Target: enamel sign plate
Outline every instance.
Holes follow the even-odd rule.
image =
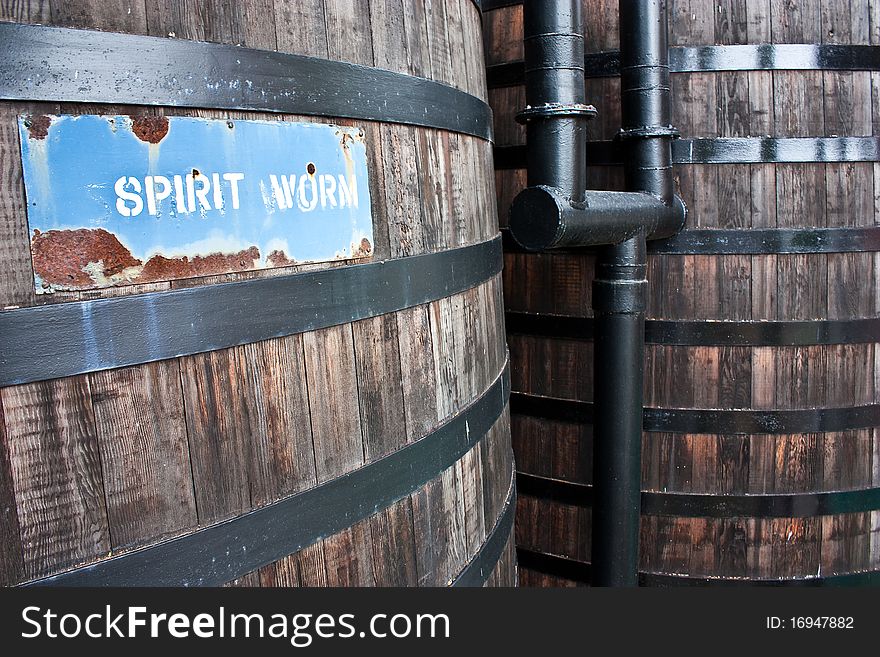
[[[366,258],[372,255],[372,227],[364,134],[362,129],[322,124],[240,120],[216,120],[182,117],[83,116],[19,117],[19,127],[36,290],[41,293],[143,283],[332,260]]]

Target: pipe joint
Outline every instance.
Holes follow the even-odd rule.
[[[674,196],[672,204],[668,205],[660,198],[651,194],[638,192],[586,191],[581,199],[573,201],[557,188],[543,185],[538,185],[524,190],[515,198],[510,211],[509,224],[511,235],[525,249],[535,251],[562,248],[572,248],[621,243],[643,232],[648,239],[668,237],[678,232],[685,220],[686,212],[685,205],[678,196]]]
[[[593,284],[592,307],[597,315],[637,314],[646,312],[647,303],[647,281],[643,277],[639,280],[610,280],[594,279]]]
[[[538,70],[566,69],[584,71],[584,38],[582,33],[548,32],[543,32],[525,37],[525,69],[527,73]]]
[[[672,139],[680,137],[680,133],[678,129],[671,125],[653,125],[651,126],[646,126],[622,128],[617,132],[617,139],[621,140],[659,138],[668,138]]]
[[[528,106],[516,115],[516,121],[523,124],[527,123],[533,120],[576,117],[587,119],[595,117],[598,113],[595,106],[581,103],[545,103],[537,106]]]

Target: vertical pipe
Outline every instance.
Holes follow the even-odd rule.
[[[644,326],[647,290],[646,231],[656,230],[659,220],[634,200],[617,219],[620,244],[603,248],[598,255],[593,290],[595,317],[594,493],[592,557],[594,586],[637,586],[640,505],[640,472],[643,402]],[[580,0],[524,0],[524,33],[527,107],[516,117],[527,124],[529,189],[518,195],[510,225],[527,243],[550,244],[560,240],[559,230],[566,230],[564,219],[566,207],[588,212],[586,185],[586,121],[596,110],[585,104],[583,22]],[[626,146],[626,179],[628,191],[651,194],[664,203],[670,217],[684,219],[684,207],[675,205],[671,172],[671,138],[676,134],[670,124],[668,59],[664,0],[619,0],[621,28],[621,99],[623,123],[620,135]],[[584,225],[566,238],[584,238],[584,246],[599,238],[601,214],[583,215]],[[635,214],[639,217],[635,231],[623,225]]]
[[[644,232],[620,244],[602,248],[599,254],[593,286],[594,332],[594,450],[592,533],[592,585],[597,586],[637,586],[640,509],[641,449],[642,434],[644,333],[646,295],[646,244]]]
[[[580,0],[524,0],[524,42],[526,98],[527,108],[516,117],[527,124],[528,162],[528,187],[543,185],[556,188],[571,200],[579,202],[586,188],[586,121],[596,110],[585,105],[583,16]]]
[[[644,327],[647,297],[645,232],[620,244],[602,249],[597,260],[593,304],[595,315],[594,372],[595,379],[593,540],[592,544],[593,582],[595,586],[638,586],[643,391]],[[666,0],[619,0],[621,59],[621,95],[622,127],[620,135],[625,145],[625,174],[627,191],[652,193],[670,207],[674,200],[670,140],[676,135],[670,120]]]
[[[671,141],[677,134],[671,123],[666,0],[619,0],[621,59],[621,102],[622,128],[619,135],[624,144],[626,190],[652,193],[671,206],[674,196],[672,170]]]

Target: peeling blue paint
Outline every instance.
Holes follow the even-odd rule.
[[[31,118],[21,116],[19,125],[30,235],[51,231],[104,230],[110,233],[142,264],[155,255],[178,258],[237,253],[256,246],[259,254],[252,267],[272,267],[289,260],[303,263],[369,256],[372,250],[372,225],[364,133],[358,128],[313,123],[168,117],[167,132],[150,144],[128,116],[52,116],[46,136],[30,135]],[[91,276],[94,287],[138,281],[137,266],[111,280],[99,272],[100,264],[76,265]]]

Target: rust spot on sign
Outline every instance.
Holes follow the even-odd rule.
[[[367,238],[362,238],[359,247],[352,253],[353,257],[363,257],[368,256],[372,254],[372,246],[370,242]]]
[[[267,260],[271,265],[273,267],[284,267],[297,264],[296,260],[288,257],[284,251],[276,249],[269,253]]]
[[[132,132],[141,140],[145,142],[154,144],[158,143],[167,135],[169,128],[169,121],[167,117],[163,116],[132,116]]]
[[[25,124],[28,130],[29,136],[33,139],[42,140],[46,138],[48,134],[48,130],[51,124],[52,118],[46,115],[40,115],[38,116],[30,117]]]
[[[141,266],[141,261],[133,257],[129,250],[120,243],[115,235],[103,229],[77,229],[75,230],[50,230],[44,233],[35,229],[31,245],[35,272],[40,278],[46,288],[72,289],[94,287],[94,276],[109,279],[122,273],[128,268]]]
[[[144,266],[141,275],[137,278],[137,283],[214,275],[228,272],[243,271],[255,269],[260,259],[260,253],[258,247],[252,246],[247,249],[231,254],[216,253],[204,256],[195,256],[191,258],[184,256],[169,258],[158,254],[151,257]]]
[[[32,250],[34,270],[40,282],[42,292],[83,289],[124,284],[134,284],[220,274],[237,271],[245,271],[257,268],[260,258],[259,247],[253,246],[235,253],[215,253],[207,255],[167,257],[160,254],[152,255],[145,264],[131,253],[114,234],[103,229],[76,229],[68,230],[33,231]]]

